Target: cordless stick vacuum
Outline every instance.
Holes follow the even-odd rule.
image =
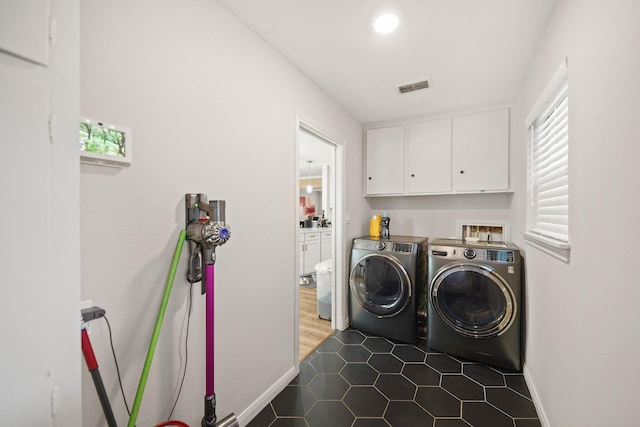
[[[202,427],[239,427],[237,419],[233,413],[218,422],[215,411],[216,403],[214,387],[214,266],[216,259],[215,249],[225,243],[230,237],[230,228],[225,223],[225,201],[221,200],[208,201],[206,194],[185,194],[185,203],[186,237],[190,244],[189,270],[187,274],[188,281],[193,282],[202,281],[202,294],[206,294],[206,392],[204,400],[204,415],[201,423]]]

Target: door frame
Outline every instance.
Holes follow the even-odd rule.
[[[332,222],[332,248],[334,256],[334,272],[331,287],[332,294],[331,315],[331,328],[337,330],[345,330],[348,326],[348,310],[346,297],[348,290],[345,283],[345,257],[344,228],[345,220],[344,185],[345,181],[344,174],[344,144],[308,117],[296,112],[295,116],[294,180],[294,200],[297,201],[300,193],[298,156],[299,158],[300,130],[303,129],[317,136],[333,146],[334,150],[334,179],[331,187],[332,191],[330,196],[335,207]],[[299,250],[299,239],[298,204],[294,203],[294,218],[296,218],[293,235],[295,252],[293,281],[295,285],[294,300],[294,360],[297,366],[299,362],[299,284],[298,268],[300,255]]]

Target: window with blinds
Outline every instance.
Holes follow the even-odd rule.
[[[559,258],[568,261],[569,239],[569,175],[568,164],[569,160],[568,107],[568,90],[567,67],[565,61],[549,84],[527,120],[527,125],[530,132],[530,138],[528,150],[528,197],[529,201],[528,216],[528,228],[524,239]]]

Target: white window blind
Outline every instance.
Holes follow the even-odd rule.
[[[532,124],[530,128],[531,132],[531,196],[532,214],[530,231],[563,242],[569,243],[569,187],[568,164],[568,83],[566,77],[556,87],[549,102]]]
[[[569,159],[568,108],[568,73],[567,60],[565,59],[545,89],[524,123],[530,132],[530,140],[528,146],[528,169],[527,178],[528,190],[527,229],[523,234],[527,243],[563,261],[568,263],[570,255],[569,230],[569,176],[568,163]]]

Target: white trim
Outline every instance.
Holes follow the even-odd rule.
[[[334,145],[335,191],[333,195],[334,209],[332,241],[334,258],[334,273],[332,287],[331,328],[337,330],[344,330],[349,326],[348,313],[348,287],[345,282],[345,215],[344,210],[346,205],[345,200],[345,144],[339,139],[334,137],[324,128],[302,114],[295,112],[295,165],[296,183],[294,188],[296,200],[299,193],[299,168],[297,160],[299,156],[299,133],[301,128]],[[296,285],[294,307],[295,318],[294,323],[294,358],[297,366],[299,358],[299,290]],[[294,257],[294,283],[298,283],[299,253],[296,249]],[[299,228],[296,221],[294,229],[295,248],[299,246]],[[297,219],[297,202],[295,208],[295,216]]]
[[[549,427],[551,423],[549,423],[540,398],[538,394],[532,379],[530,372],[525,364],[523,367],[523,374],[526,384],[528,388],[535,408],[542,427]]]
[[[237,417],[239,425],[246,425],[259,414],[262,409],[268,405],[280,392],[284,390],[287,385],[298,375],[299,371],[298,365],[297,365],[289,370],[241,413]]]
[[[533,123],[546,106],[552,94],[557,88],[559,83],[565,79],[568,73],[568,61],[566,57],[549,82],[526,118],[525,123],[526,129],[530,128]]]
[[[571,245],[568,243],[549,238],[545,236],[528,231],[524,231],[523,234],[525,242],[530,245],[568,264],[570,260],[570,253]]]

